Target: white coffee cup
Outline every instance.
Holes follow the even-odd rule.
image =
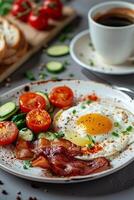
[[[90,9],[88,14],[89,24],[90,33],[91,39],[95,48],[97,52],[106,63],[113,64],[119,64],[123,63],[129,59],[132,55],[134,52],[134,24],[126,26],[115,27],[107,26],[97,23],[94,19],[95,15],[99,13],[103,13],[113,8],[128,8],[133,10],[134,12],[134,4],[132,3],[119,1],[113,2],[115,1],[109,1],[111,2],[106,2],[99,4],[98,4]]]

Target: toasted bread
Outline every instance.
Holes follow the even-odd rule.
[[[27,51],[28,47],[28,43],[26,41],[24,37],[23,38],[21,42],[21,44],[17,51],[14,55],[7,58],[3,59],[2,63],[6,65],[10,65],[18,61],[19,58],[20,60],[20,57],[24,56],[24,55]]]
[[[21,34],[19,28],[12,24],[8,21],[5,19],[1,17],[0,18],[0,33],[2,33],[5,37],[6,42],[8,47],[10,48],[14,48],[14,49],[18,48],[19,44],[20,46],[21,38]]]
[[[6,42],[3,34],[0,34],[0,61],[4,58],[6,51],[7,47],[6,49],[7,45],[6,47]]]

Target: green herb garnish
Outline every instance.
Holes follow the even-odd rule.
[[[32,71],[30,70],[26,72],[24,73],[26,74],[24,74],[27,79],[31,81],[37,80],[36,79]]]
[[[118,122],[114,122],[114,126],[117,127],[119,127],[119,123]]]
[[[126,130],[127,131],[129,132],[132,131],[133,127],[132,126],[128,126]]]
[[[28,168],[32,167],[31,162],[32,161],[26,160],[24,162],[23,168],[26,169],[30,169]]]
[[[65,134],[61,131],[59,132],[54,133],[57,139],[59,139],[63,137],[64,137]]]
[[[74,74],[70,73],[69,75],[70,77],[74,77]]]
[[[90,66],[94,66],[94,62],[93,61],[89,61]]]
[[[90,105],[89,104],[93,102],[91,100],[87,100],[86,103],[86,104]]]
[[[95,142],[93,138],[89,135],[87,135],[88,139],[94,144],[95,144]]]
[[[116,137],[119,137],[119,134],[116,132],[112,132],[112,135]]]
[[[76,110],[73,110],[72,113],[75,114],[76,114]]]
[[[94,146],[94,144],[87,144],[86,146],[89,148],[93,148]]]
[[[87,108],[83,105],[80,107],[83,109]]]
[[[44,72],[40,72],[39,75],[39,79],[45,79],[48,75]]]

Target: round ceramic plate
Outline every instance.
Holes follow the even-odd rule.
[[[70,47],[71,55],[74,60],[81,66],[89,70],[98,72],[106,74],[121,75],[126,74],[130,74],[134,73],[134,61],[129,61],[121,65],[111,65],[104,63],[102,59],[100,57],[95,50],[91,41],[89,30],[85,30],[77,35],[72,41]]]
[[[124,167],[134,160],[134,143],[133,145],[132,143],[131,148],[128,148],[124,151],[112,161],[111,162],[112,168],[103,172],[85,176],[67,177],[68,178],[60,177],[56,177],[49,174],[44,170],[39,168],[32,168],[26,169],[28,170],[23,169],[23,165],[22,161],[15,159],[11,146],[7,147],[1,147],[0,150],[0,168],[12,174],[23,178],[41,182],[62,183],[78,182],[83,181],[87,181],[95,179],[102,177],[117,171],[118,170]],[[76,97],[78,97],[82,95],[86,95],[90,93],[95,92],[100,98],[104,98],[108,100],[113,101],[121,106],[126,108],[130,111],[134,113],[134,103],[130,97],[123,93],[117,90],[113,89],[109,86],[89,81],[71,80],[64,80],[60,81],[46,81],[32,83],[25,85],[23,85],[14,89],[0,97],[0,104],[6,102],[10,100],[18,102],[18,96],[27,89],[29,89],[32,91],[42,91],[49,92],[52,88],[56,86],[65,85],[69,86],[73,90]]]

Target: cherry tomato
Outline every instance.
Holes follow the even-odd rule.
[[[40,109],[35,109],[31,111],[27,114],[26,119],[26,123],[29,129],[30,128],[33,132],[38,133],[43,131],[47,131],[51,124],[51,118],[49,114],[44,110]]]
[[[26,113],[36,108],[45,109],[46,105],[46,101],[45,100],[42,96],[32,92],[28,92],[23,94],[22,94],[19,99],[19,102],[21,111]]]
[[[29,15],[32,9],[32,6],[30,1],[28,0],[16,0],[13,5],[12,8],[11,13],[19,19],[24,22],[27,22]]]
[[[39,11],[38,9],[38,12],[34,11],[32,11],[29,17],[28,22],[31,26],[38,30],[46,30],[48,27],[48,19],[47,14],[46,16],[44,12],[42,12],[42,7]]]
[[[49,95],[50,102],[55,106],[59,108],[65,108],[71,106],[73,103],[74,96],[73,92],[69,87],[65,86],[59,86],[61,87],[57,87],[53,88]]]
[[[62,18],[62,11],[63,5],[60,0],[45,0],[44,3],[44,13],[48,13],[47,14],[49,18],[57,20]]]
[[[18,135],[19,130],[18,130],[16,126],[13,122],[8,122],[8,121],[6,122],[0,122],[0,144],[1,146],[8,145],[14,142],[16,139]]]

